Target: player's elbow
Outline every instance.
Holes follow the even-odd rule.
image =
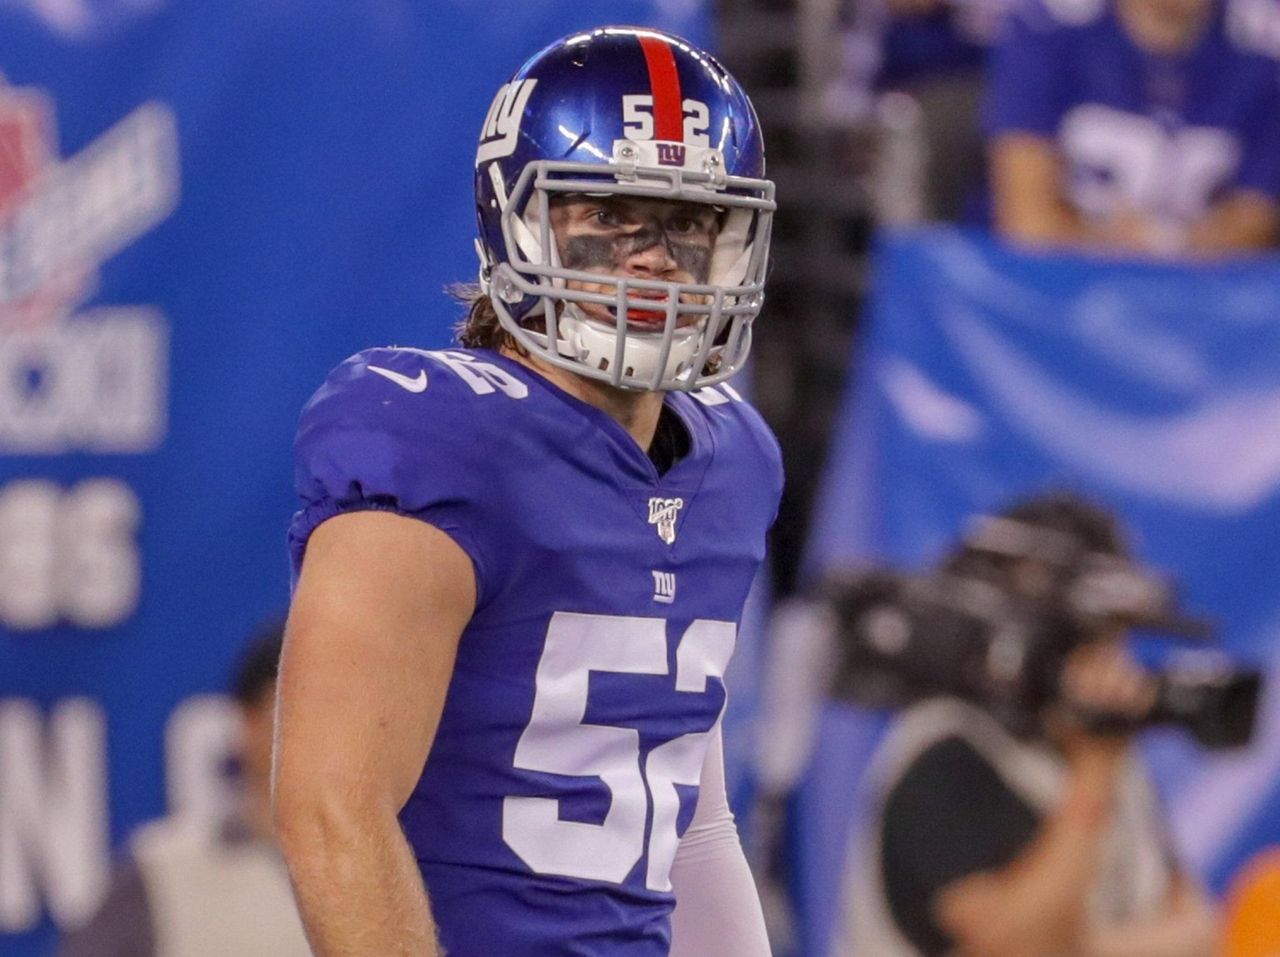
[[[311,851],[328,843],[342,830],[340,817],[312,796],[306,795],[287,781],[278,780],[272,794],[272,822],[277,842],[291,868]]]
[[[277,841],[292,872],[311,860],[339,857],[354,852],[377,830],[397,827],[395,815],[364,796],[335,787],[316,786],[314,782],[293,782],[287,777],[278,776],[272,795],[272,819]]]

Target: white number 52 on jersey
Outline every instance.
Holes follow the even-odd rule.
[[[514,764],[519,769],[600,779],[611,792],[611,803],[601,825],[561,820],[557,798],[507,797],[503,809],[503,839],[529,867],[538,873],[622,883],[645,852],[645,828],[651,799],[654,822],[649,840],[646,887],[659,891],[670,890],[669,872],[678,846],[677,820],[679,801],[676,785],[697,785],[711,732],[686,734],[653,749],[641,767],[639,733],[634,729],[584,723],[591,671],[657,675],[668,674],[666,621],[659,618],[602,616],[559,612],[552,617],[538,669],[533,714],[516,747]],[[722,678],[733,649],[736,633],[733,622],[697,619],[688,626],[677,647],[675,685],[679,692],[704,693],[710,678]]]

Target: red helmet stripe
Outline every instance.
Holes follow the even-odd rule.
[[[655,139],[683,142],[683,114],[681,89],[675,58],[668,43],[657,37],[642,35],[638,38],[645,56],[653,95],[655,124]]]

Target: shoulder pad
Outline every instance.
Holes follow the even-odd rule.
[[[769,464],[769,469],[780,474],[777,482],[781,483],[781,451],[776,438],[761,414],[728,381],[688,393],[703,409],[708,419],[736,423],[728,427],[740,429],[753,442]]]
[[[344,409],[370,427],[404,418],[406,424],[456,415],[474,423],[480,410],[471,401],[478,397],[521,399],[528,397],[528,386],[505,369],[484,359],[484,353],[467,350],[426,350],[404,347],[386,347],[367,350],[350,357],[333,370],[302,412],[304,422],[320,408],[327,408],[341,417]]]

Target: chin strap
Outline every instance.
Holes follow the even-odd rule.
[[[565,302],[558,323],[559,335],[557,345],[559,353],[596,370],[614,372],[610,367],[614,359],[618,333],[616,327],[588,318],[576,304]],[[664,333],[627,333],[623,356],[623,376],[649,381],[654,377],[663,348]],[[691,364],[698,352],[704,322],[673,331],[671,346],[662,375],[662,385],[668,387],[678,378],[688,378]]]

